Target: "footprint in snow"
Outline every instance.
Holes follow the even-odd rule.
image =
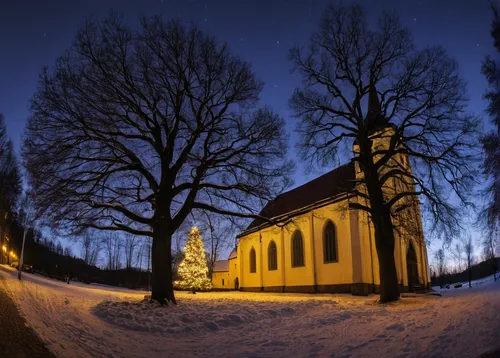
[[[403,325],[399,324],[394,324],[392,325],[391,325],[387,327],[386,326],[386,330],[392,330],[400,332],[405,330],[405,327]]]

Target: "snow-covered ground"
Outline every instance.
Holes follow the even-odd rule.
[[[456,288],[453,286],[457,283],[450,284],[448,289],[444,287],[445,288],[441,288],[438,286],[433,286],[432,289],[438,292],[443,293],[449,291],[462,290],[466,289],[467,291],[469,288],[469,282],[467,281],[461,281],[462,287],[458,287]],[[494,282],[494,275],[492,275],[476,280],[472,280],[471,282],[471,286],[472,288],[476,288],[480,286]],[[495,276],[497,276],[497,280],[500,280],[500,273],[499,273]]]
[[[482,353],[500,348],[500,281],[477,285],[471,289],[449,290],[441,297],[423,296],[403,298],[398,304],[375,305],[376,296],[356,297],[349,295],[313,295],[229,292],[191,294],[178,291],[178,305],[165,307],[141,301],[146,293],[100,285],[68,284],[25,273],[23,282],[17,281],[17,272],[1,265],[0,275],[4,276],[7,290],[32,326],[56,357],[191,357],[196,356],[219,357],[414,357],[479,357]]]

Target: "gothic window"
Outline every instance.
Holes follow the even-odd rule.
[[[338,262],[338,258],[337,241],[336,236],[335,227],[332,221],[328,220],[325,225],[323,231],[323,243],[324,263]]]
[[[292,265],[292,267],[300,267],[304,266],[304,248],[303,239],[301,233],[297,230],[292,236],[291,243]]]
[[[256,273],[256,253],[254,248],[252,248],[250,252],[250,273]]]
[[[268,247],[268,271],[277,270],[277,249],[276,245],[274,241],[271,241]]]

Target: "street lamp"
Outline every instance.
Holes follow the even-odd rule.
[[[24,258],[25,244],[26,239],[29,228],[37,218],[35,212],[34,212],[29,199],[30,195],[29,192],[25,192],[24,197],[22,201],[22,205],[24,213],[24,220],[23,227],[24,225],[22,245],[21,250],[19,264],[18,279],[21,280],[22,278],[22,270],[24,262]]]
[[[24,262],[24,254],[25,244],[27,232],[27,220],[25,220],[24,228],[22,245],[21,254],[19,265],[18,275],[18,279],[21,280],[22,274],[22,270]]]

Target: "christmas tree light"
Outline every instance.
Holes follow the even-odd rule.
[[[210,280],[208,277],[208,267],[203,243],[198,228],[192,227],[189,233],[187,243],[184,252],[184,259],[179,266],[178,273],[181,279],[177,284],[178,288],[190,289],[194,291],[199,290],[205,291],[211,289],[212,285]]]

